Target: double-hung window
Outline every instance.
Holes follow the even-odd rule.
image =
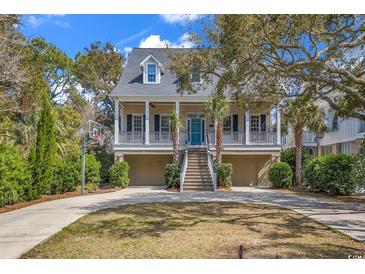
[[[133,131],[136,132],[142,132],[143,130],[143,116],[141,115],[133,115]]]
[[[250,130],[253,132],[259,132],[260,130],[260,116],[258,115],[251,115],[250,118]]]
[[[223,132],[226,133],[230,133],[232,130],[232,120],[231,118],[233,117],[229,116],[224,120],[223,127]]]
[[[160,128],[161,132],[169,132],[170,130],[170,116],[166,115],[162,115],[160,116],[161,122],[161,126]]]
[[[157,68],[156,64],[147,64],[147,83],[156,83],[157,81]]]

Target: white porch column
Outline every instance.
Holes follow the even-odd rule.
[[[279,109],[277,109],[276,112],[276,130],[277,135],[276,137],[277,145],[281,145],[281,113]]]
[[[149,105],[149,101],[145,101],[145,143],[146,145],[150,144],[150,137],[149,139],[150,135],[149,130],[150,129],[149,124],[149,115],[150,117],[149,109],[150,109]]]
[[[250,116],[249,111],[248,109],[245,113],[245,130],[246,128],[245,135],[245,143],[246,145],[250,144]]]
[[[176,101],[175,104],[175,112],[178,118],[179,116],[180,118],[180,106],[179,101]],[[180,128],[177,129],[178,142],[180,143]]]
[[[115,144],[118,144],[119,134],[119,100],[115,99],[114,102],[115,111],[114,116],[115,124],[114,141]]]

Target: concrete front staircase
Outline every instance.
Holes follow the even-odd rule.
[[[214,191],[212,184],[212,180],[208,165],[207,150],[204,148],[192,148],[188,150],[188,163],[184,183],[183,191]]]

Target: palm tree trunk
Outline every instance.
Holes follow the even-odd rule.
[[[296,128],[294,129],[295,149],[295,179],[296,185],[301,186],[301,179],[302,161],[302,150],[303,142],[302,144],[303,133],[303,129],[301,126],[300,128]]]
[[[177,165],[179,165],[179,137],[178,128],[175,128],[173,131],[173,163]]]
[[[217,163],[221,163],[222,161],[222,150],[223,144],[222,146],[223,129],[223,125],[221,123],[217,123],[216,141],[216,161]]]

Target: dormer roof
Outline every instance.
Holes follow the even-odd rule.
[[[152,59],[159,67],[161,71],[161,73],[164,73],[164,70],[163,65],[153,54],[149,54],[140,64],[141,67],[143,67],[148,61]]]

